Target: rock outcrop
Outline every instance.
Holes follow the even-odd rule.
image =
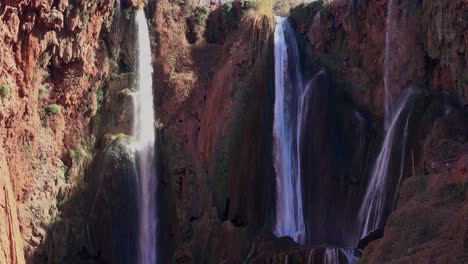
[[[362,196],[365,191],[366,176],[369,174],[373,158],[370,154],[376,138],[371,135],[368,122],[345,97],[344,92],[330,76],[326,70],[322,70],[307,84],[302,103],[302,129],[300,141],[301,173],[303,201],[308,201],[303,204],[304,220],[306,226],[305,239],[309,245],[329,244],[335,247],[352,248],[359,242],[360,229],[358,217]]]
[[[23,248],[23,241],[20,233],[16,202],[12,187],[11,185],[9,173],[4,154],[2,149],[0,149],[0,222],[2,223],[0,227],[0,246],[1,250],[0,255],[0,262],[4,263],[21,264],[25,263]]]
[[[64,0],[57,1],[45,0],[37,1],[21,0],[19,1],[1,1],[0,6],[0,84],[1,88],[0,119],[0,134],[2,138],[2,160],[6,160],[7,166],[2,165],[1,180],[2,184],[8,221],[2,222],[2,228],[9,227],[10,232],[1,232],[2,250],[8,250],[7,263],[23,262],[24,256],[28,262],[40,263],[46,260],[43,246],[51,226],[59,215],[60,197],[69,192],[79,181],[77,176],[82,162],[72,157],[77,153],[87,154],[85,150],[92,144],[93,133],[90,123],[96,109],[95,94],[104,78],[109,75],[107,57],[99,37],[101,30],[113,13],[114,1],[101,1],[97,2]],[[18,228],[21,232],[22,241],[18,236]]]
[[[419,173],[407,179],[401,189],[396,211],[392,214],[385,229],[384,237],[372,243],[367,247],[363,256],[359,263],[405,263],[409,262],[420,263],[430,262],[439,263],[464,263],[468,260],[467,249],[468,229],[467,225],[468,209],[466,201],[468,197],[468,175],[466,169],[468,146],[467,142],[468,129],[466,121],[459,112],[451,111],[434,123],[425,145],[424,160],[427,165],[426,173]]]
[[[133,11],[147,1],[21,0],[1,0],[0,5],[0,194],[0,263],[36,263],[131,262],[135,257],[137,228],[133,155],[129,149],[135,49]],[[153,54],[159,177],[159,234],[161,263],[240,263],[244,261],[280,263],[291,261],[320,263],[330,247],[346,230],[332,230],[330,234],[318,232],[317,246],[299,246],[288,238],[275,238],[272,233],[275,209],[275,175],[272,159],[272,136],[274,92],[273,38],[274,18],[248,11],[249,4],[237,2],[220,5],[199,6],[193,1],[148,1],[145,9],[150,27]],[[394,86],[394,93],[413,85],[425,91],[415,108],[404,174],[407,179],[401,189],[396,211],[391,216],[383,238],[372,242],[365,249],[362,263],[421,261],[466,262],[467,127],[468,77],[466,0],[405,0],[398,3],[391,18],[397,30],[390,32],[392,57],[387,60],[388,77]],[[327,70],[326,81],[320,81],[319,98],[309,98],[323,116],[309,121],[325,124],[311,133],[318,142],[308,141],[310,157],[323,155],[328,164],[307,164],[323,171],[323,177],[305,179],[316,193],[304,198],[314,200],[310,206],[321,207],[320,197],[332,202],[333,195],[317,195],[321,188],[338,189],[340,199],[361,196],[379,141],[383,136],[384,90],[387,0],[336,0],[326,4],[321,1],[295,7],[290,12],[296,27],[306,80],[313,78],[324,66]],[[344,205],[335,204],[316,217],[314,225],[331,224],[340,205],[344,214],[357,209],[357,200],[350,200]],[[333,238],[322,244],[327,235]],[[335,168],[338,163],[347,169]]]
[[[166,241],[165,260],[177,263],[218,263],[224,261],[241,262],[250,250],[252,239],[259,230],[270,230],[274,203],[274,174],[271,159],[273,108],[273,19],[258,15],[241,18],[244,11],[241,6],[223,6],[206,17],[206,27],[193,27],[193,18],[179,19],[192,12],[182,12],[195,9],[201,12],[199,7],[187,5],[174,5],[164,1],[158,1],[155,16],[154,26],[157,33],[155,55],[157,117],[161,128],[158,135],[161,148],[162,174],[161,191],[162,209],[166,213],[161,220],[162,229],[167,231],[160,240]],[[202,29],[207,31],[184,34],[194,29]]]
[[[95,261],[103,263],[132,263],[137,257],[138,226],[136,225],[138,217],[137,190],[137,181],[135,157],[133,152],[130,146],[131,138],[123,136],[112,141],[109,145],[103,152],[99,154],[90,168],[87,175],[90,181],[91,190],[88,192],[93,195],[90,201],[91,207],[89,210],[89,223],[88,228],[92,245],[90,255]]]
[[[466,238],[464,222],[466,218],[466,179],[464,175],[463,155],[467,153],[466,108],[468,104],[466,74],[468,67],[466,56],[468,47],[466,41],[468,24],[463,14],[468,8],[466,1],[345,1],[337,0],[329,3],[317,2],[291,9],[291,17],[295,23],[304,59],[305,70],[312,76],[322,67],[326,67],[332,77],[370,121],[370,132],[380,138],[383,132],[380,121],[385,113],[384,105],[385,79],[390,100],[409,87],[420,87],[425,95],[415,107],[405,164],[403,168],[405,179],[395,211],[390,217],[382,238],[370,244],[365,251],[361,263],[397,263],[434,261],[438,263],[463,263],[466,259]],[[453,192],[459,193],[455,199]]]
[[[468,65],[466,60],[467,48],[466,39],[468,26],[463,12],[468,8],[466,2],[461,0],[447,2],[443,1],[400,1],[400,5],[390,7],[394,9],[391,25],[394,29],[386,27],[388,1],[353,1],[337,0],[322,6],[322,1],[305,6],[301,5],[291,10],[291,16],[297,25],[298,33],[304,37],[310,48],[304,51],[312,58],[310,67],[315,71],[325,65],[336,78],[345,81],[348,90],[357,104],[366,108],[374,115],[379,116],[383,115],[384,89],[384,68],[386,44],[386,31],[390,29],[389,38],[390,54],[387,65],[389,73],[389,82],[396,86],[395,93],[410,86],[417,86],[435,93],[456,97],[461,104],[468,104],[466,74]]]

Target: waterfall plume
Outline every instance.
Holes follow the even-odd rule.
[[[152,76],[153,70],[149,31],[145,14],[143,10],[138,10],[136,14],[135,20],[137,27],[137,77],[136,81],[137,89],[133,96],[134,104],[134,116],[133,133],[135,138],[134,143],[134,147],[136,154],[138,169],[138,199],[139,221],[138,225],[139,229],[138,240],[138,263],[144,264],[151,263],[156,263],[157,258],[156,249],[157,220],[156,207],[157,175],[155,163],[155,137]]]
[[[275,47],[275,92],[276,96],[274,110],[275,114],[273,131],[274,137],[274,164],[277,176],[276,184],[277,188],[276,219],[276,224],[274,232],[278,236],[291,236],[295,241],[299,242],[303,236],[304,232],[304,223],[302,209],[302,201],[299,159],[298,132],[298,118],[300,106],[300,99],[304,90],[301,76],[298,50],[294,31],[286,18],[280,17],[276,17],[277,22],[274,39]]]

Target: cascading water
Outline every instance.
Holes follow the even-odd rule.
[[[406,89],[400,96],[399,101],[395,103],[396,96],[399,90],[396,84],[390,76],[390,72],[394,65],[392,60],[393,42],[393,33],[395,29],[394,20],[395,5],[394,0],[389,0],[387,7],[385,50],[384,59],[384,88],[385,92],[384,103],[385,113],[384,124],[386,133],[382,147],[373,168],[365,196],[360,210],[360,214],[362,225],[361,237],[365,237],[371,232],[380,228],[384,225],[386,214],[393,210],[395,199],[403,173],[406,148],[406,144],[408,133],[408,124],[411,111],[407,109],[409,104],[413,101],[412,96],[417,92],[412,89]],[[396,183],[390,184],[390,175],[399,174]],[[399,166],[398,170],[392,174],[392,166]],[[406,121],[403,129],[402,122]],[[396,142],[399,138],[400,142]]]
[[[339,259],[339,253],[337,249],[331,248],[330,249],[326,249],[324,256],[324,263],[327,264],[340,264]]]
[[[313,248],[309,253],[306,264],[312,264],[316,263],[325,264],[352,264],[358,261],[357,250],[352,249],[334,248]]]
[[[390,61],[392,58],[391,53],[392,47],[391,49],[392,43],[392,34],[393,28],[392,21],[394,9],[394,3],[393,5],[394,0],[389,0],[387,6],[386,30],[385,37],[384,63],[384,89],[385,93],[384,98],[385,122],[385,129],[388,129],[392,114],[392,105],[394,98],[393,91],[390,86],[389,67]]]
[[[384,223],[387,206],[393,208],[394,201],[403,173],[406,148],[406,144],[408,136],[408,129],[409,119],[411,112],[411,105],[417,92],[415,89],[406,89],[402,94],[395,110],[393,118],[390,123],[380,152],[374,165],[363,203],[360,210],[360,215],[363,221],[363,228],[361,237],[365,237],[369,233],[382,227]],[[393,164],[399,169],[395,172],[398,176],[395,186],[389,186],[389,179],[391,168]],[[395,147],[399,147],[398,151],[395,152]],[[401,155],[398,157],[394,153]]]
[[[121,5],[120,0],[116,0],[115,5],[115,12],[119,14],[121,9]]]
[[[365,119],[356,110],[347,116],[353,119],[351,126],[340,122],[339,113],[331,105],[333,99],[338,95],[325,70],[320,71],[308,85],[305,92],[301,76],[299,57],[294,31],[286,18],[277,17],[274,42],[275,46],[275,69],[274,146],[274,162],[277,178],[276,226],[274,231],[277,236],[289,236],[301,243],[325,244],[337,247],[311,252],[309,258],[323,263],[355,263],[360,252],[350,249],[358,245],[359,239],[382,227],[389,213],[393,210],[395,199],[403,173],[410,116],[417,90],[405,89],[398,100],[398,84],[390,86],[387,64],[391,58],[390,53],[390,33],[386,33],[385,68],[385,139],[373,169],[363,202],[358,199],[352,200],[355,196],[353,187],[342,184],[343,178],[362,173],[363,169],[358,163],[366,154]],[[349,148],[341,148],[343,142],[349,142],[349,135],[338,131],[353,128],[352,135],[359,136],[359,140],[351,144]],[[356,162],[348,163],[342,158],[347,155],[353,155],[357,158]],[[388,15],[387,24],[391,24],[393,15],[391,9]],[[322,190],[334,191],[338,194],[321,193]],[[393,8],[394,1],[390,1],[389,8]],[[309,202],[304,205],[302,199]],[[345,227],[353,230],[345,231]]]
[[[299,54],[294,31],[286,18],[280,17],[276,17],[276,26],[274,39],[275,49],[275,87],[274,126],[273,130],[274,138],[274,163],[277,176],[276,181],[277,185],[276,224],[274,232],[278,236],[291,236],[295,241],[299,242],[303,236],[304,232],[304,224],[302,206],[301,184],[299,168],[298,146],[297,142],[298,134],[298,118],[300,99],[304,90],[300,71]]]
[[[133,131],[135,138],[134,144],[139,172],[138,177],[139,232],[138,237],[138,263],[146,264],[150,264],[156,263],[156,231],[157,225],[156,202],[157,177],[155,163],[155,133],[152,82],[152,75],[153,71],[151,57],[152,59],[148,26],[144,11],[139,9],[136,14],[135,20],[137,28],[137,50],[138,54],[137,65],[137,80],[136,78],[137,91],[133,94],[134,106],[134,118]]]

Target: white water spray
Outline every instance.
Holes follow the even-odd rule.
[[[371,176],[360,212],[363,228],[361,233],[361,237],[365,237],[371,232],[383,226],[385,210],[389,203],[394,202],[395,197],[387,197],[389,193],[393,192],[398,193],[398,191],[404,169],[405,156],[408,133],[409,114],[404,111],[412,96],[416,91],[412,89],[406,89],[400,96],[399,102],[395,103],[399,90],[394,79],[390,77],[390,72],[393,68],[395,63],[392,52],[394,51],[394,41],[393,37],[396,30],[396,20],[394,18],[397,6],[394,0],[388,0],[387,8],[384,60],[384,105],[385,115],[384,120],[385,124],[385,138],[380,152],[374,165]],[[388,186],[389,178],[389,172],[391,165],[392,153],[395,146],[401,147],[400,158],[398,165],[400,166],[397,185],[395,186]],[[403,117],[406,121],[403,132],[398,124]],[[407,116],[402,116],[407,113]],[[393,201],[388,200],[393,198]]]
[[[324,261],[322,261],[326,264],[340,264],[339,257],[339,253],[337,249],[332,248],[328,248],[325,250],[324,257]]]
[[[319,262],[316,258],[317,258],[316,254],[318,254],[322,250],[315,248],[310,250],[306,264],[312,264],[317,262],[324,264],[352,264],[356,263],[359,259],[356,255],[356,250],[352,249],[340,248],[326,248],[323,253],[322,258]]]
[[[152,78],[153,71],[151,57],[152,59],[148,26],[144,11],[139,9],[136,14],[135,20],[137,27],[137,50],[138,54],[137,65],[137,80],[136,78],[137,91],[133,94],[134,106],[134,116],[133,133],[135,137],[134,145],[139,169],[138,180],[139,229],[138,240],[138,263],[145,264],[152,264],[156,263],[156,231],[157,226],[156,203],[157,177],[155,162],[155,138],[154,115],[153,101]]]
[[[393,147],[398,144],[401,148],[400,159],[398,165],[400,166],[397,184],[395,188],[397,193],[403,173],[408,132],[409,117],[410,111],[406,111],[412,97],[416,91],[412,89],[406,89],[401,96],[400,101],[395,110],[396,110],[386,133],[383,145],[375,163],[360,212],[361,219],[363,220],[363,230],[360,237],[365,237],[371,232],[381,227],[384,223],[385,208],[388,202],[387,200],[392,197],[386,197],[389,190],[387,185],[389,180],[389,170],[390,170]],[[402,118],[406,118],[403,133],[401,133],[399,124]]]
[[[277,22],[274,39],[275,49],[275,92],[274,121],[273,136],[274,134],[274,163],[277,176],[276,181],[277,191],[276,214],[276,224],[274,232],[278,236],[291,236],[295,241],[300,242],[304,235],[305,231],[302,206],[302,201],[299,159],[299,151],[297,142],[298,134],[298,115],[300,107],[300,98],[304,90],[300,71],[299,56],[294,30],[292,28],[286,18],[276,17]]]

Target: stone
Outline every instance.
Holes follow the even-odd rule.
[[[63,27],[64,18],[62,13],[59,10],[55,9],[51,9],[51,10],[41,13],[41,19],[47,28],[55,30],[60,31]]]

